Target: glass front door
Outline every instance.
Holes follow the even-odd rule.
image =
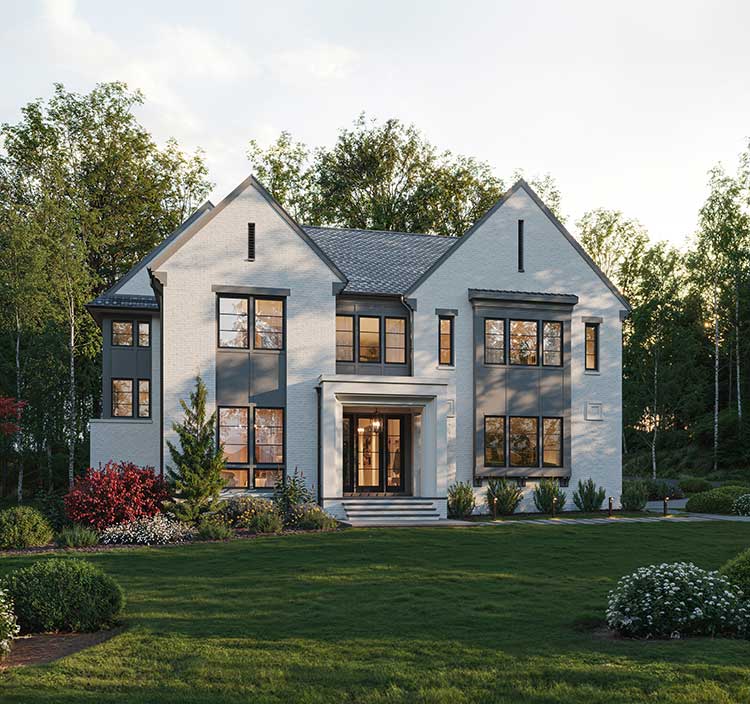
[[[348,493],[402,493],[405,487],[405,432],[407,425],[405,417],[393,415],[345,415],[344,420],[344,491]]]

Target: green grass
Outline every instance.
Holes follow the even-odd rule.
[[[750,645],[747,641],[695,639],[661,643],[596,638],[591,628],[602,617],[607,593],[617,578],[639,566],[661,561],[690,560],[705,568],[715,568],[750,544],[750,526],[735,523],[625,524],[618,526],[534,526],[520,523],[502,527],[370,529],[156,549],[122,550],[84,555],[120,580],[127,594],[126,631],[110,641],[52,664],[0,673],[0,702],[81,704],[229,702],[440,703],[498,702],[569,703],[696,702],[716,704],[750,701]],[[48,556],[0,558],[0,573]]]
[[[498,515],[494,520],[491,514],[480,514],[470,517],[468,520],[481,523],[486,522],[515,521],[546,520],[555,519],[608,518],[608,512],[604,510],[595,512],[567,511],[557,513],[554,517],[549,514],[539,514],[519,513],[508,515]],[[655,514],[646,511],[632,512],[614,511],[612,519],[630,517],[653,517]]]

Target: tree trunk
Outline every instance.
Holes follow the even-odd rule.
[[[653,385],[653,429],[651,447],[652,473],[652,477],[655,481],[657,477],[656,444],[657,440],[658,424],[657,399],[658,399],[658,353],[655,349],[654,360]]]
[[[69,386],[67,404],[66,422],[68,437],[68,485],[72,489],[74,476],[76,433],[75,422],[76,417],[75,408],[76,397],[75,352],[75,326],[76,318],[75,303],[72,293],[72,287],[69,287],[68,303],[69,311]]]
[[[740,343],[740,324],[739,291],[739,283],[736,279],[735,284],[735,342],[736,388],[737,408],[738,420],[740,424],[742,421],[742,408],[741,385]]]
[[[17,307],[15,313],[16,332],[15,343],[16,390],[16,401],[20,401],[22,396],[22,383],[21,360],[20,348],[21,342],[21,328],[20,315]],[[18,468],[17,491],[17,500],[19,504],[23,502],[24,462],[18,461]],[[15,449],[19,460],[20,460],[20,446],[21,442],[20,429],[16,432],[15,443]]]
[[[719,328],[718,305],[718,294],[717,287],[714,285],[713,297],[714,331],[714,408],[713,431],[713,471],[717,472],[717,462],[719,442]]]
[[[45,447],[47,467],[48,487],[48,493],[54,493],[54,480],[53,471],[52,454],[51,441],[48,435],[45,442]]]

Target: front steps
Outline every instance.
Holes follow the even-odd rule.
[[[439,509],[433,500],[415,497],[352,497],[341,500],[347,522],[353,525],[412,525],[416,523],[430,523],[440,521]]]

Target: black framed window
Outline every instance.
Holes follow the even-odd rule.
[[[484,338],[485,364],[505,364],[505,319],[500,319],[486,318],[484,322]]]
[[[219,442],[222,447],[225,461],[229,466],[224,467],[222,474],[226,488],[247,488],[249,484],[249,469],[230,465],[236,465],[247,464],[249,456],[249,431],[248,424],[249,410],[245,407],[218,407],[218,428]]]
[[[344,362],[354,362],[354,317],[351,315],[336,315],[336,360]]]
[[[538,364],[538,321],[528,320],[510,320],[509,350],[510,364],[515,365],[533,366]]]
[[[454,365],[454,316],[439,316],[439,365]]]
[[[267,464],[284,465],[284,410],[277,408],[256,408],[254,412],[254,460],[256,464]],[[254,472],[254,488],[274,488],[278,482],[283,481],[283,470],[281,466],[273,468],[263,468],[255,467]]]
[[[111,345],[117,347],[131,347],[134,345],[133,336],[133,321],[112,321],[111,336]]]
[[[249,326],[248,299],[244,297],[219,296],[219,347],[226,348],[248,348],[249,341],[248,334]]]
[[[151,325],[150,321],[139,321],[137,324],[137,333],[138,347],[146,348],[150,347],[150,339]]]
[[[124,418],[133,417],[133,379],[113,378],[111,382],[111,413],[112,417],[122,417]]]
[[[542,329],[542,364],[545,366],[562,366],[562,346],[563,326],[562,322],[552,321],[544,321]]]
[[[284,348],[284,304],[282,300],[256,298],[254,308],[254,349],[265,349],[280,350]]]
[[[505,416],[484,416],[484,464],[487,466],[505,466],[506,462],[505,453]]]
[[[406,364],[406,318],[385,317],[385,364]]]
[[[380,317],[359,316],[359,361],[366,363],[375,363],[380,362]]]
[[[562,460],[562,432],[563,422],[562,418],[542,418],[542,443],[543,449],[542,454],[543,466],[548,467],[561,467],[563,463]]]
[[[599,369],[599,323],[585,323],[585,370],[598,371]]]
[[[510,467],[538,467],[538,417],[515,417],[511,416],[509,420],[509,437]]]
[[[151,417],[151,403],[150,380],[146,379],[138,379],[138,418],[147,418]]]

